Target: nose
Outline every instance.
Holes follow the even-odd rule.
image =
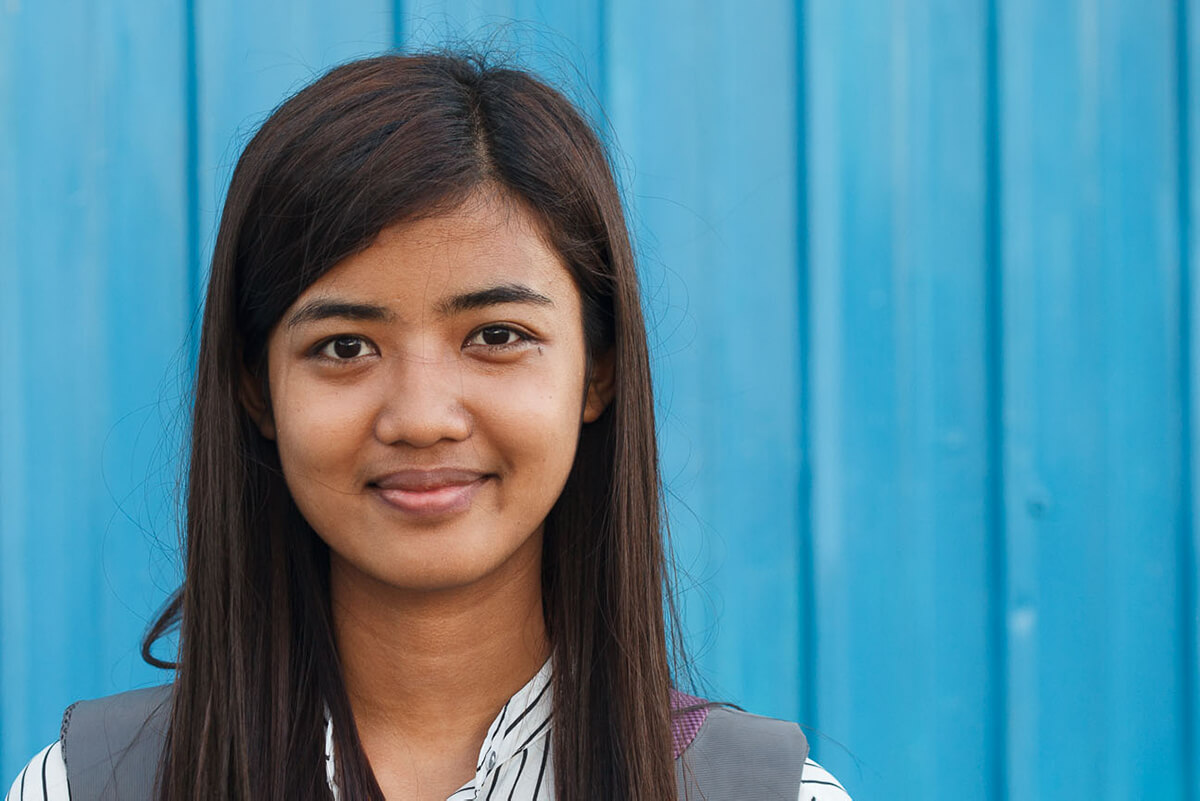
[[[374,432],[377,439],[384,444],[403,444],[416,448],[426,448],[443,441],[463,441],[471,435],[472,421],[464,403],[461,369],[454,358],[439,360],[409,355],[397,356],[387,370],[387,378],[382,389],[383,395],[375,421]]]

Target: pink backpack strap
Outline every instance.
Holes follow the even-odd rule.
[[[672,715],[673,759],[678,759],[696,737],[708,714],[708,703],[703,699],[680,692],[672,688],[670,692],[670,703]]]

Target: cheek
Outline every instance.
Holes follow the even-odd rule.
[[[369,435],[371,410],[360,395],[307,381],[297,374],[283,377],[278,384],[279,390],[273,398],[273,403],[280,459],[289,483],[310,479],[318,479],[324,484],[338,484],[347,478],[346,469],[352,465],[362,446],[363,436]]]
[[[581,372],[551,361],[549,357],[539,357],[544,363],[534,363],[529,370],[519,374],[483,379],[475,389],[470,403],[477,426],[491,438],[503,442],[509,451],[537,463],[542,461],[559,462],[572,459],[580,421],[583,396]]]

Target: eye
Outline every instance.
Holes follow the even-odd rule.
[[[368,341],[361,337],[350,335],[342,335],[326,340],[317,346],[315,354],[331,361],[341,362],[350,361],[373,352],[373,348]]]
[[[530,339],[527,335],[509,326],[501,325],[488,325],[478,330],[468,338],[465,344],[469,346],[484,347],[496,349],[501,349],[513,346]]]

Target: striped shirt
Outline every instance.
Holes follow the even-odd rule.
[[[447,801],[495,801],[553,801],[553,757],[550,746],[552,697],[549,659],[534,677],[511,697],[493,721],[479,751],[474,776],[448,797]],[[6,797],[6,801],[71,801],[60,742],[55,742],[38,753],[19,774]],[[849,801],[849,797],[839,783],[813,760],[807,760],[805,765],[798,801]],[[334,768],[333,725],[327,713],[325,724],[325,749],[326,773],[333,800],[342,801]]]

